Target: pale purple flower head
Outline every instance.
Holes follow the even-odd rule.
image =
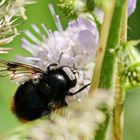
[[[51,13],[52,13],[56,26],[58,30],[53,32],[50,30],[48,30],[44,24],[41,24],[42,28],[40,29],[35,25],[33,23],[32,27],[37,34],[40,35],[41,40],[29,31],[25,32],[27,37],[30,38],[31,42],[27,39],[23,38],[23,43],[22,47],[31,53],[33,55],[30,57],[24,57],[18,56],[17,59],[18,60],[25,63],[29,64],[33,64],[38,66],[45,70],[49,64],[53,63],[57,63],[61,65],[67,65],[71,67],[75,67],[77,71],[77,78],[78,80],[77,87],[75,87],[75,90],[79,89],[82,86],[88,83],[90,83],[92,75],[90,68],[94,68],[88,65],[92,63],[94,59],[93,58],[95,57],[99,39],[99,34],[96,26],[94,22],[91,20],[87,18],[82,18],[82,17],[76,20],[74,20],[68,23],[68,27],[64,30],[63,29],[60,22],[59,16],[55,14],[55,12],[52,6],[53,5],[49,5]],[[46,35],[42,34],[44,31]],[[40,31],[43,30],[42,32]]]
[[[128,14],[129,16],[135,11],[137,0],[128,0]]]
[[[136,7],[137,0],[128,0],[128,16],[129,16],[135,11]],[[104,12],[101,10],[103,9],[95,8],[94,11],[95,12],[100,23],[104,22],[103,21],[104,16]]]

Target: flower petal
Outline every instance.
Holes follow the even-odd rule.
[[[129,0],[128,3],[128,14],[129,16],[135,11],[137,0]]]

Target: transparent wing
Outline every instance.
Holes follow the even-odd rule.
[[[0,77],[10,76],[11,80],[15,80],[19,82],[22,82],[23,80],[26,81],[24,80],[32,78],[36,78],[38,77],[44,73],[44,70],[41,69],[35,66],[21,63],[17,62],[10,61],[4,60],[0,60]]]

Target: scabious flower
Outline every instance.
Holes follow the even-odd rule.
[[[129,16],[135,11],[136,7],[137,0],[128,0],[128,16]],[[99,21],[101,21],[102,23],[103,19],[103,15],[104,15],[101,10],[102,9],[95,8],[95,10],[94,10],[97,15],[99,19]]]
[[[52,5],[49,5],[50,10],[55,22],[57,29],[58,30],[53,32],[50,30],[48,30],[44,24],[41,25],[45,32],[46,32],[47,36],[43,35],[40,30],[37,26],[33,24],[32,27],[36,33],[38,33],[42,39],[43,40],[40,40],[34,35],[29,31],[25,32],[27,37],[30,38],[31,42],[23,37],[23,43],[22,47],[31,53],[33,55],[30,57],[26,57],[18,56],[17,59],[18,61],[30,64],[33,64],[38,66],[44,69],[46,69],[49,64],[54,63],[58,63],[61,65],[67,65],[73,67],[75,67],[77,71],[77,77],[78,81],[77,86],[74,90],[78,89],[83,85],[90,83],[92,75],[90,70],[89,69],[93,67],[93,65],[89,65],[92,61],[95,56],[98,44],[99,36],[98,31],[94,22],[90,19],[82,18],[82,17],[76,20],[71,21],[68,23],[68,27],[64,30],[60,22],[59,16],[55,14],[55,12]]]
[[[26,11],[24,7],[25,7],[25,5],[34,3],[34,1],[32,0],[11,0],[13,1],[6,0],[2,0],[0,3],[0,45],[8,44],[10,42],[19,34],[17,30],[17,27],[20,23],[17,22],[18,18],[22,17],[23,19],[27,19],[26,14],[25,16],[25,11]]]
[[[136,7],[137,0],[129,0],[128,3],[128,14],[129,16],[135,11]]]

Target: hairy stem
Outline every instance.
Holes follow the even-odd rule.
[[[123,134],[124,118],[124,99],[125,95],[123,83],[122,78],[122,68],[123,68],[122,64],[122,60],[121,56],[119,56],[118,61],[118,68],[117,73],[116,84],[115,89],[116,89],[114,97],[114,110],[113,114],[114,112],[113,119],[113,140],[123,140]],[[121,25],[120,32],[120,44],[121,44],[127,41],[127,16],[128,18],[127,11],[127,0],[125,0],[125,2],[123,6],[122,15]]]
[[[118,56],[116,51],[115,53],[115,49],[120,45],[120,33],[121,23],[122,17],[121,19],[123,6],[125,0],[117,0],[116,3],[113,15],[110,31],[105,54],[102,66],[102,68],[100,77],[99,88],[108,89],[110,89],[114,91],[116,75],[117,67],[117,60]],[[114,50],[114,52],[111,52],[111,50]]]
[[[117,0],[116,2],[111,0],[112,4],[112,8],[108,11],[105,12],[105,16],[101,31],[101,36],[99,45],[99,49],[97,55],[97,59],[93,76],[92,83],[90,90],[90,95],[93,95],[93,92],[97,90],[97,88],[105,89],[107,90],[111,90],[114,95],[114,97],[112,101],[113,112],[110,112],[110,120],[104,131],[104,135],[106,139],[117,140],[122,140],[123,132],[123,111],[124,95],[122,81],[121,72],[122,74],[122,66],[121,57],[119,56],[117,51],[115,51],[118,47],[121,44],[126,41],[126,37],[127,33],[126,31],[127,27],[126,0]],[[110,50],[114,50],[113,52]],[[114,101],[114,105],[113,107],[113,103]]]
[[[121,76],[122,72],[122,64],[120,59],[118,62],[117,68],[118,66],[117,74],[115,90],[114,96],[114,100],[113,115],[113,136],[112,140],[123,140],[123,124],[124,112],[123,107],[124,109],[124,91],[123,89]]]

